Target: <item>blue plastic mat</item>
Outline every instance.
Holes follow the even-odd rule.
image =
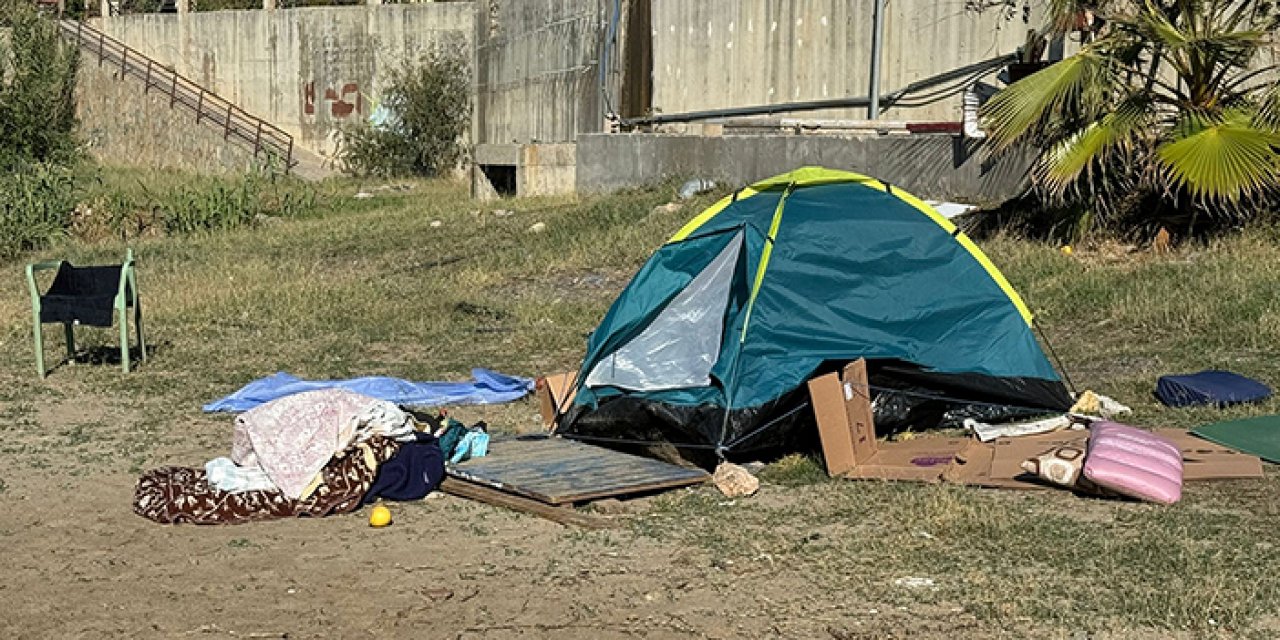
[[[340,388],[402,405],[431,406],[504,403],[516,400],[526,395],[534,389],[534,379],[506,375],[482,368],[472,369],[473,382],[413,382],[396,378],[375,376],[341,380],[307,381],[282,372],[252,382],[228,396],[205,405],[204,412],[242,412],[275,399],[301,392],[332,388]]]

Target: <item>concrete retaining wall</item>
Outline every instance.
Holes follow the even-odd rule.
[[[573,141],[578,132],[599,132],[603,122],[599,91],[598,62],[604,15],[599,0],[487,0],[488,11],[481,11],[476,20],[476,107],[473,137],[476,144],[502,144]]]
[[[869,71],[874,0],[652,0],[653,102],[654,112],[669,114],[720,108],[869,95]],[[926,0],[895,0],[888,2],[884,22],[881,93],[886,94],[921,79],[1017,50],[1025,42],[1027,29],[1039,27],[1043,22],[1038,2],[1025,18],[1020,8],[1010,16],[997,7],[978,13],[964,8],[967,3]],[[888,110],[885,118],[921,121],[959,121],[961,98],[953,95],[927,107]],[[812,113],[815,118],[865,118],[866,108]]]
[[[920,197],[984,204],[1002,201],[1023,191],[1030,156],[1015,153],[993,160],[972,141],[945,135],[926,135],[847,138],[820,136],[734,136],[712,137],[651,134],[595,134],[578,136],[576,186],[579,193],[605,192],[659,182],[663,180],[701,177],[737,187],[810,164],[865,173],[903,188]]]
[[[145,167],[173,168],[209,173],[240,172],[254,166],[253,150],[228,142],[211,127],[195,124],[192,111],[171,109],[168,98],[157,92],[144,94],[141,83],[134,78],[118,79],[119,70],[87,61],[81,65],[77,80],[77,114],[81,126],[80,133],[90,154],[105,164]]]
[[[203,12],[176,14],[138,14],[102,19],[96,23],[103,31],[162,63],[292,134],[300,146],[325,154],[333,152],[337,129],[346,121],[370,114],[389,71],[404,62],[415,60],[435,46],[469,47],[474,30],[475,7],[469,2],[425,4]],[[85,66],[96,64],[90,55],[84,56]]]

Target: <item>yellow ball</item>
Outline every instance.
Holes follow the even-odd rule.
[[[373,507],[370,513],[369,520],[370,527],[384,527],[392,523],[392,516],[390,510],[382,504],[378,504]]]
[[[1071,245],[1066,245],[1061,248],[1062,254],[1069,256],[1073,254],[1073,249]]]

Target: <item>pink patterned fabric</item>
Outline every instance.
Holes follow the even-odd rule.
[[[260,466],[288,499],[297,500],[335,453],[344,449],[353,437],[358,415],[379,400],[340,389],[327,389],[300,393],[277,399],[249,410],[237,417],[232,442],[231,459],[239,466]]]
[[[1083,472],[1085,478],[1103,488],[1130,497],[1166,504],[1176,503],[1180,499],[1183,476],[1182,456],[1179,448],[1164,438],[1145,431],[1114,422],[1100,421],[1091,426]]]

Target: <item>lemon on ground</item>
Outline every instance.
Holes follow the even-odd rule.
[[[1066,245],[1061,248],[1061,252],[1065,255],[1069,256],[1073,254],[1073,249],[1071,245]]]
[[[373,507],[370,513],[369,520],[370,526],[377,527],[383,527],[391,524],[392,518],[390,510],[382,504],[378,504]]]

